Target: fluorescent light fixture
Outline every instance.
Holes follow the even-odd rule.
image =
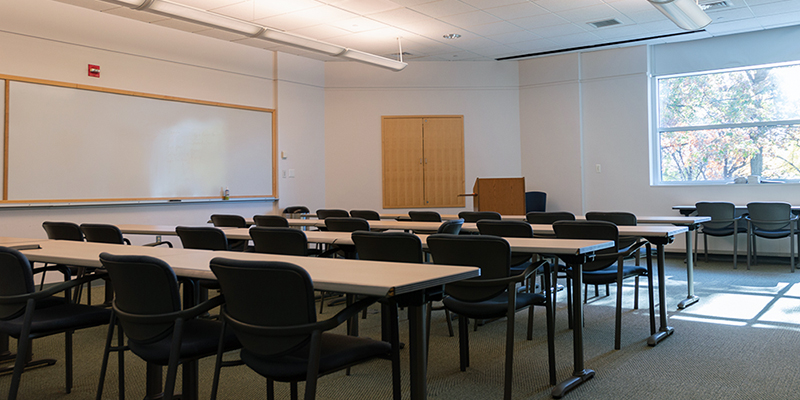
[[[101,0],[105,2],[123,6],[136,10],[145,11],[181,20],[252,37],[306,50],[318,52],[326,55],[345,58],[396,71],[402,70],[406,67],[407,63],[355,50],[278,30],[266,27],[253,23],[166,0]]]
[[[408,64],[406,63],[375,55],[351,49],[347,49],[340,57],[373,65],[396,71],[400,71],[405,68]]]
[[[326,54],[332,56],[337,56],[343,53],[347,49],[340,46],[334,45],[297,35],[277,30],[266,28],[258,38],[294,47],[297,47]]]
[[[236,19],[188,6],[164,0],[154,0],[142,9],[146,11],[178,19],[189,22],[196,23],[210,27],[224,30],[249,36],[254,36],[262,32],[263,27],[241,20]]]
[[[701,29],[708,25],[712,20],[700,7],[695,0],[648,0],[649,2],[682,29],[691,31]]]

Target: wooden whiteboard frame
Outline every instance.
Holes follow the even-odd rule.
[[[78,203],[101,202],[128,202],[162,200],[168,201],[185,200],[206,200],[220,199],[220,196],[156,197],[122,198],[53,199],[8,200],[9,170],[9,143],[10,82],[20,82],[75,89],[143,98],[193,104],[269,113],[271,114],[272,178],[272,193],[263,195],[231,196],[230,199],[239,199],[278,198],[278,164],[277,151],[278,143],[276,111],[274,109],[194,99],[115,89],[96,86],[0,74],[0,78],[4,83],[4,113],[3,134],[4,138],[3,161],[3,195],[0,204],[29,203]]]

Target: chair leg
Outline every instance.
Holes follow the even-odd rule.
[[[567,276],[566,281],[567,294],[567,298],[568,326],[569,329],[573,329],[572,295],[572,287],[571,280],[569,276]]]
[[[65,379],[66,393],[70,394],[73,384],[73,331],[66,331],[65,334]]]
[[[459,314],[459,340],[460,362],[460,367],[461,371],[466,371],[466,369],[469,365],[468,332],[468,318],[467,318]]]
[[[291,382],[290,385],[290,398],[293,400],[298,400],[299,397],[298,392],[298,387],[297,382]]]
[[[102,395],[107,369],[110,350],[114,332],[115,320],[113,313],[112,314],[110,321],[102,360],[99,380],[96,397],[96,400],[102,400]]]
[[[635,282],[634,303],[634,309],[638,309],[639,307],[639,276],[635,276]],[[619,291],[622,288],[618,288]]]
[[[31,344],[30,334],[33,312],[35,307],[35,303],[33,299],[29,299],[26,303],[26,310],[24,315],[22,329],[18,341],[17,354],[10,387],[8,399],[11,400],[16,400],[22,373],[26,363],[26,359],[30,344]]]
[[[212,383],[211,396],[211,400],[216,400],[217,396],[219,382],[221,369],[222,360],[224,349],[224,339],[225,337],[226,323],[223,317],[222,320],[222,324],[220,336],[217,353],[215,359],[215,366]]]
[[[448,325],[449,336],[452,337],[454,336],[454,332],[452,324],[452,316],[449,310],[445,309],[444,310],[446,319],[447,327]]]
[[[709,236],[704,233],[704,252],[705,262],[707,263],[709,262],[708,257],[708,250],[707,237]]]
[[[267,398],[269,400],[275,400],[274,386],[274,382],[271,378],[266,380]]]
[[[532,340],[533,323],[535,310],[533,309],[535,308],[532,304],[530,307],[529,305],[528,315],[527,334],[526,338],[528,341]]]
[[[555,349],[555,334],[554,329],[555,307],[555,302],[550,301],[556,297],[550,295],[550,291],[556,292],[557,291],[554,287],[557,281],[551,279],[551,274],[545,273],[545,294],[548,302],[545,304],[546,316],[546,323],[548,342],[548,356],[550,380],[550,385],[556,385],[556,372]]]
[[[615,324],[615,349],[618,350],[621,348],[621,328],[622,306],[622,302],[623,267],[622,258],[620,258],[618,262],[617,285],[616,307]]]
[[[164,400],[172,400],[174,394],[174,390],[176,382],[180,351],[183,326],[183,320],[177,319],[173,330],[172,339],[172,343],[169,356],[166,379],[164,386]]]
[[[513,380],[514,339],[514,324],[516,309],[516,293],[514,285],[510,284],[507,290],[508,294],[506,344],[505,364],[504,373],[505,377],[504,382],[504,400],[511,400]],[[534,306],[530,306],[531,310]]]

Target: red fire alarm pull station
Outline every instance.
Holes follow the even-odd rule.
[[[99,65],[95,65],[89,64],[88,67],[88,76],[91,77],[95,77],[99,78],[100,76],[100,67]]]

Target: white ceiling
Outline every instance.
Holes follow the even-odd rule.
[[[493,60],[498,58],[554,51],[561,51],[584,46],[609,45],[618,42],[684,33],[646,0],[212,0],[169,0],[179,3],[338,45],[396,59],[400,36],[405,61]],[[726,0],[730,7],[706,11],[713,21],[703,32],[649,40],[648,43],[702,38],[800,24],[800,0]],[[322,60],[334,60],[334,58],[202,26],[96,0],[56,0],[106,13],[256,47],[296,54]],[[597,29],[589,23],[614,18],[622,24]],[[461,34],[460,38],[453,40],[442,38],[449,33]],[[700,0],[701,5],[713,0]]]

